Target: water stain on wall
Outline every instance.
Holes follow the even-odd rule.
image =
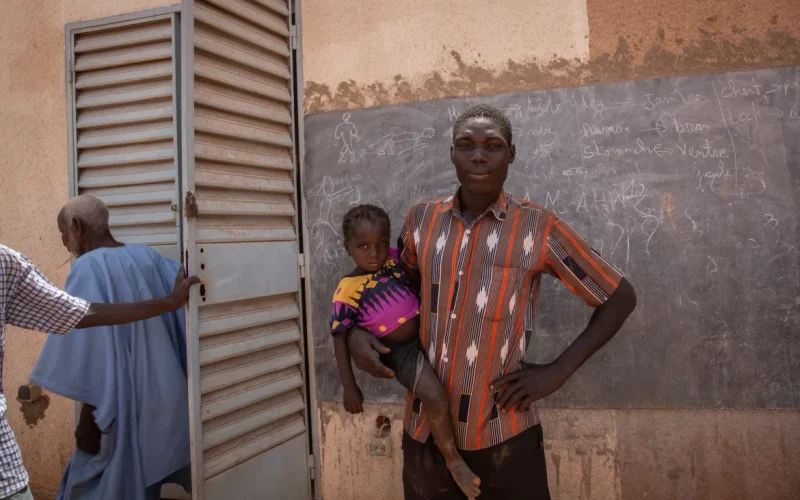
[[[654,40],[645,48],[643,38],[618,36],[614,50],[593,54],[589,61],[555,58],[546,62],[534,61],[518,62],[510,60],[497,70],[487,69],[477,61],[465,62],[456,50],[449,50],[456,69],[448,73],[437,71],[411,79],[397,74],[392,81],[364,83],[351,80],[341,82],[335,87],[311,81],[305,83],[304,92],[306,113],[402,104],[410,102],[476,95],[490,95],[537,89],[579,86],[660,77],[734,71],[738,70],[800,65],[800,27],[793,29],[775,27],[758,36],[751,36],[742,28],[733,25],[728,33],[702,25],[690,40],[661,27],[656,31]],[[710,18],[705,23],[712,26],[716,21]]]
[[[24,401],[20,403],[20,410],[24,416],[25,422],[29,427],[35,427],[37,423],[45,418],[45,411],[49,406],[50,400],[48,395],[43,395],[32,402]]]

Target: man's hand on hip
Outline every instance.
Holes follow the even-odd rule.
[[[394,378],[394,372],[384,365],[379,358],[379,354],[387,354],[392,351],[385,346],[376,338],[366,331],[357,327],[353,327],[350,331],[348,338],[348,343],[350,354],[355,364],[359,369],[376,377],[381,378]]]
[[[533,364],[523,363],[523,368],[498,379],[491,386],[492,390],[500,391],[496,402],[497,406],[507,411],[527,409],[532,403],[551,394],[560,388],[568,377],[556,364]]]

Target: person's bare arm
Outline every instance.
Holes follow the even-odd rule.
[[[185,278],[183,267],[179,272],[172,292],[168,297],[144,302],[111,304],[95,303],[76,297],[57,287],[49,280],[23,255],[0,245],[0,255],[6,260],[6,267],[11,269],[16,276],[6,307],[5,318],[7,323],[21,328],[55,334],[65,334],[76,328],[122,324],[161,315],[178,309],[186,302],[191,286],[200,282],[197,277]]]
[[[346,331],[334,334],[334,346],[335,356],[338,367],[343,388],[343,402],[346,410],[351,413],[363,413],[363,395],[356,381],[352,367],[347,338],[350,333]]]
[[[616,290],[606,302],[595,310],[586,328],[578,337],[557,359],[554,363],[558,364],[563,372],[572,375],[596,352],[601,348],[618,332],[635,308],[637,300],[634,288],[627,280],[623,279]]]
[[[97,408],[86,403],[82,403],[78,424],[75,431],[76,447],[83,452],[93,456],[100,452],[102,432],[97,425],[94,419],[93,412]]]
[[[129,303],[91,303],[88,311],[75,327],[77,329],[124,324],[151,318],[172,312],[183,306],[187,300],[191,286],[200,282],[199,278],[195,277],[184,278],[184,274],[181,269],[176,279],[174,289],[170,295],[162,298],[139,302]]]
[[[617,333],[636,306],[636,295],[632,286],[627,280],[623,279],[616,290],[603,305],[597,307],[586,328],[554,362],[547,364],[524,364],[522,369],[496,380],[492,385],[492,389],[500,391],[496,404],[506,410],[527,408],[530,404],[555,392],[596,352],[603,346]]]

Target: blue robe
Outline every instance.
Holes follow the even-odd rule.
[[[100,454],[92,456],[76,449],[63,476],[58,496],[59,500],[145,500],[153,497],[164,479],[176,472],[185,472],[190,460],[185,325],[184,311],[179,311],[154,318],[124,325],[75,330],[64,336],[49,335],[30,378],[32,382],[52,392],[96,407],[94,418],[102,433]],[[65,288],[68,293],[91,302],[115,303],[140,301],[163,297],[171,293],[179,266],[144,245],[126,245],[118,248],[102,248],[86,254],[74,262]]]

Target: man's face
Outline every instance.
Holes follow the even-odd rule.
[[[62,243],[67,250],[71,254],[73,258],[78,258],[84,253],[81,249],[80,238],[77,229],[77,224],[71,223],[65,220],[64,216],[59,215],[58,220],[58,228],[61,234]]]
[[[451,159],[456,169],[457,177],[464,191],[475,195],[498,195],[502,192],[504,183],[507,177],[509,164],[513,162],[515,155],[515,147],[507,142],[498,125],[489,118],[477,117],[468,120],[456,131],[451,149]]]

